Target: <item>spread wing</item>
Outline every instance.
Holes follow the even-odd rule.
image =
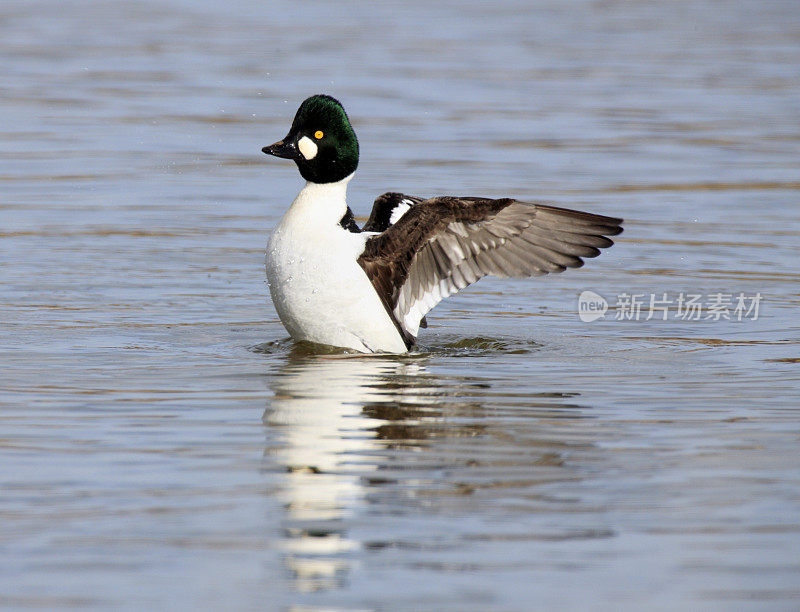
[[[621,219],[509,199],[494,199],[467,197],[441,197],[424,200],[398,194],[386,194],[380,197],[400,196],[414,203],[404,215],[381,234],[369,238],[359,261],[408,344],[415,340],[422,317],[444,298],[487,275],[503,277],[527,277],[559,272],[584,265],[582,258],[595,257],[614,243],[608,237],[622,232]]]

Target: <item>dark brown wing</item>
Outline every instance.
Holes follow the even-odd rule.
[[[367,240],[364,251],[358,259],[385,305],[406,337],[415,338],[418,331],[420,319],[443,298],[490,274],[502,277],[521,277],[534,276],[583,266],[582,257],[596,257],[602,249],[614,244],[608,237],[621,233],[621,219],[507,199],[439,197],[416,203],[393,225],[384,232]]]

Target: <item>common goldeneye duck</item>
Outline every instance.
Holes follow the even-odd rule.
[[[315,95],[303,101],[285,138],[261,150],[267,154],[294,160],[306,183],[273,232],[266,250],[266,270],[271,296],[281,321],[293,338],[365,352],[404,353],[413,346],[425,315],[441,300],[485,276],[514,277],[536,276],[582,266],[584,258],[595,257],[614,243],[607,237],[620,234],[622,219],[514,200],[447,196],[428,199],[389,192],[376,198],[369,221],[360,229],[346,201],[346,189],[358,166],[359,150],[356,135],[341,103],[328,95]]]

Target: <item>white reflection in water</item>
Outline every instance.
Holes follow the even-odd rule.
[[[378,468],[377,457],[382,456],[385,443],[378,439],[374,430],[384,421],[366,415],[364,408],[378,404],[401,406],[406,403],[417,406],[439,402],[430,387],[430,377],[415,378],[425,371],[420,365],[386,358],[328,357],[288,362],[272,380],[271,386],[274,393],[263,416],[266,426],[280,428],[283,444],[272,452],[278,463],[286,468],[285,485],[281,492],[286,512],[285,547],[287,554],[286,565],[293,574],[298,591],[307,591],[333,587],[349,567],[344,554],[359,547],[359,542],[349,538],[341,521],[354,517],[364,505],[365,488],[363,480]],[[399,379],[410,384],[396,384]]]

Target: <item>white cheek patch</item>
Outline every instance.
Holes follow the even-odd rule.
[[[413,203],[410,200],[404,199],[395,207],[391,213],[389,221],[390,225],[394,225],[410,208]]]
[[[298,142],[298,147],[301,153],[306,160],[312,160],[317,155],[318,151],[318,146],[311,139],[304,135]]]

